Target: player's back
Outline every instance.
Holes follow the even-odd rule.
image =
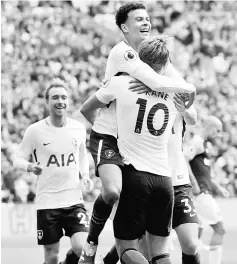
[[[120,90],[117,96],[117,109],[116,107],[118,130],[118,144],[121,154],[124,158],[125,163],[130,163],[138,170],[145,171],[166,176],[170,176],[170,168],[168,158],[168,153],[167,146],[170,134],[175,118],[177,111],[173,103],[173,94],[161,92],[151,92],[144,94],[138,94],[128,90],[129,80],[132,78],[128,76],[122,76],[123,80],[120,84]]]

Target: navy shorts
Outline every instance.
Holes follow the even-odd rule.
[[[114,227],[114,234],[115,238],[123,240],[134,240],[140,238],[144,233],[146,231],[153,235],[165,237],[169,235],[171,228],[174,197],[174,193],[172,183],[172,179],[169,177],[157,175],[150,173],[136,170],[132,165],[125,165],[122,170],[123,182],[122,190],[118,206],[113,223]]]
[[[192,196],[192,187],[189,183],[185,185],[175,186],[174,189],[175,200],[174,203],[173,220],[172,227],[175,228],[182,224],[189,223],[198,223],[198,219],[193,201]]]
[[[49,245],[58,242],[65,232],[65,236],[71,237],[74,234],[78,232],[88,232],[89,224],[89,216],[85,208],[84,204],[78,204],[68,207],[64,208],[52,209],[43,209],[37,210],[37,233],[38,245]]]
[[[100,176],[98,174],[98,167],[103,164],[114,164],[119,166],[123,166],[123,162],[117,145],[117,139],[113,136],[105,134],[101,134],[91,130],[89,148],[91,153],[94,160],[96,171],[96,176]]]

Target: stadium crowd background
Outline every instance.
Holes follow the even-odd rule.
[[[47,116],[47,111],[44,99],[44,91],[49,80],[55,76],[60,76],[68,82],[71,88],[71,106],[70,115],[74,118],[82,120],[79,110],[83,102],[97,89],[99,82],[103,79],[106,62],[110,49],[122,38],[114,22],[114,13],[123,1],[83,1],[2,1],[2,48],[1,53],[2,57],[1,138],[1,152],[2,202],[34,202],[36,177],[32,174],[17,170],[12,165],[12,158],[26,128],[31,124]],[[195,1],[146,1],[153,26],[152,35],[163,33],[170,35],[173,49],[172,62],[178,68],[185,78],[197,87],[196,105],[200,120],[207,114],[212,114],[220,118],[224,125],[224,132],[223,137],[215,142],[212,149],[214,173],[220,183],[230,191],[231,196],[237,196],[237,42],[237,2],[207,1],[203,2]],[[100,180],[94,176],[93,164],[91,158],[91,172],[95,185],[94,190],[86,196],[86,200],[93,200],[100,190]],[[91,127],[87,123],[88,135]],[[190,131],[189,136],[196,131]]]

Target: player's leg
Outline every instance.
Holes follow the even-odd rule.
[[[106,264],[115,264],[119,261],[119,257],[116,246],[115,244],[106,255],[103,259],[103,263]],[[150,259],[149,252],[148,253],[148,248],[147,243],[146,236],[145,234],[139,239],[138,240],[138,246],[135,247],[138,247],[138,251],[143,254],[144,257],[148,260]]]
[[[38,245],[43,245],[44,247],[45,264],[58,264],[59,244],[60,239],[63,235],[63,231],[60,224],[60,210],[62,209],[45,209],[41,210],[37,210],[37,231]]]
[[[172,225],[176,232],[182,249],[182,264],[200,264],[200,259],[198,251],[198,231],[199,227],[198,220],[196,212],[191,195],[191,185],[182,185],[174,187],[175,199],[173,215],[173,221]]]
[[[220,264],[222,259],[223,244],[223,240],[225,233],[225,231],[224,226],[222,221],[220,221],[213,225],[211,225],[211,226],[214,232],[211,239],[210,244],[209,260],[209,264]]]
[[[147,239],[147,235],[146,233],[139,239],[138,244],[138,248],[139,252],[141,252],[149,262],[150,258],[151,260],[151,258],[148,246]]]
[[[198,224],[196,223],[187,223],[179,226],[175,228],[182,250],[182,263],[185,264],[198,264],[200,263],[200,259],[198,251]]]
[[[171,262],[169,257],[168,248],[168,242],[171,229],[174,199],[174,192],[172,184],[172,180],[170,177],[156,176],[151,177],[151,178],[154,191],[148,203],[147,212],[146,226],[147,234],[147,241],[149,250],[150,260],[151,264],[170,264]]]
[[[87,241],[88,243],[93,242],[96,246],[98,243],[98,238],[100,234],[103,229],[105,224],[111,213],[114,204],[119,198],[122,187],[122,175],[121,170],[118,165],[112,164],[101,164],[98,168],[98,173],[100,177],[102,185],[102,189],[101,193],[97,198],[94,204],[92,214],[89,233]]]
[[[123,163],[117,146],[117,140],[113,136],[102,134],[97,133],[92,130],[90,137],[90,150],[95,163],[96,171],[96,175],[101,178],[102,185],[102,189],[101,193],[97,198],[94,204],[90,223],[89,232],[85,245],[83,249],[83,253],[85,258],[84,262],[93,263],[97,249],[98,241],[99,236],[104,227],[104,226],[112,211],[113,205],[119,198],[122,187],[122,175],[120,167]],[[79,263],[83,263],[81,259]],[[92,251],[94,253],[92,256]]]
[[[60,243],[58,242],[53,244],[48,245],[44,245],[44,252],[45,260],[45,264],[58,264],[59,247]]]
[[[148,232],[147,235],[147,242],[149,250],[150,259],[150,263],[153,264],[171,264],[168,251],[168,244],[169,236],[165,236],[165,237],[153,235]]]
[[[119,260],[118,251],[117,253],[116,245],[114,245],[106,255],[103,259],[103,263],[106,264],[116,264]]]
[[[137,239],[133,240],[124,240],[116,239],[116,245],[117,249],[121,264],[149,264],[148,260],[137,250],[138,245],[138,241]]]
[[[145,231],[146,207],[148,201],[150,196],[150,186],[147,181],[147,177],[146,173],[137,171],[133,166],[129,165],[130,166],[125,165],[123,172],[123,187],[115,216],[113,223],[114,231],[114,235],[116,239],[116,245],[121,263],[132,264],[148,264],[148,262],[144,256],[139,252],[137,250],[137,244],[138,240]]]
[[[222,255],[222,249],[223,239],[225,232],[223,225],[220,209],[214,198],[208,193],[201,193],[196,199],[195,208],[196,206],[197,213],[203,225],[210,225],[212,228],[214,232],[211,239],[209,249],[209,264],[219,264],[221,263]]]
[[[85,208],[84,204],[78,204],[64,209],[62,209],[62,217],[61,215],[62,221],[62,225],[65,231],[65,235],[69,237],[70,237],[71,243],[72,248],[67,252],[66,259],[61,263],[64,264],[77,264],[81,255],[83,246],[85,242],[88,235],[89,223],[89,216]]]

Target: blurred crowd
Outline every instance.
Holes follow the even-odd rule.
[[[34,202],[36,178],[32,175],[15,169],[12,165],[12,158],[17,146],[21,140],[25,130],[30,124],[47,116],[47,111],[44,100],[44,91],[49,80],[54,76],[58,76],[66,80],[71,88],[71,102],[70,117],[85,121],[79,113],[80,106],[97,88],[104,75],[106,61],[110,50],[122,37],[114,22],[114,14],[123,1],[101,1],[97,0],[69,1],[19,1],[2,1],[2,47],[1,51],[2,61],[1,140],[1,152],[2,202]],[[237,2],[219,1],[145,1],[153,24],[152,34],[167,34],[170,38],[171,59],[174,65],[188,81],[193,83],[197,88],[198,95],[195,103],[200,119],[207,114],[212,114],[220,118],[224,126],[224,132],[222,138],[213,143],[213,174],[223,186],[227,187],[233,197],[237,194],[237,41]],[[85,198],[93,200],[100,190],[100,180],[94,176],[93,162],[91,158],[91,175],[95,183],[95,189]],[[87,123],[88,134],[91,128]]]

